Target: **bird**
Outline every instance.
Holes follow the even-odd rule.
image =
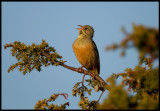
[[[77,39],[73,42],[72,47],[75,55],[77,59],[82,66],[83,67],[85,67],[89,72],[93,72],[97,75],[100,74],[100,62],[99,53],[96,45],[94,41],[93,42],[94,31],[93,27],[89,25],[77,25],[81,28],[77,28],[79,31],[79,35]],[[102,89],[103,89],[102,85],[99,83],[98,83],[94,86],[94,90],[97,92]]]

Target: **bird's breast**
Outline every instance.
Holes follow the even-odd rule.
[[[92,70],[94,65],[96,64],[95,61],[96,63],[95,57],[96,59],[95,54],[93,48],[92,42],[91,40],[83,39],[76,39],[73,44],[72,47],[77,58],[81,65],[85,67],[86,69],[91,70]]]

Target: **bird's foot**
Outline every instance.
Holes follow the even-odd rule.
[[[78,70],[80,72],[84,71],[83,70],[83,66],[81,67],[79,67]]]
[[[93,71],[92,74],[93,76],[91,77],[95,78],[96,75]]]

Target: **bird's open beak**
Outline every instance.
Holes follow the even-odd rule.
[[[83,30],[83,26],[79,25],[78,26],[82,28],[76,28],[79,30]]]

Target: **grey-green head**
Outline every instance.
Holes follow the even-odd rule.
[[[80,30],[79,31],[79,35],[81,35],[85,37],[91,38],[92,39],[94,34],[94,30],[92,26],[88,25],[83,25],[85,26],[79,25],[77,25],[81,27],[76,29]]]

